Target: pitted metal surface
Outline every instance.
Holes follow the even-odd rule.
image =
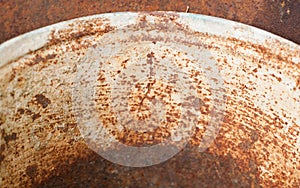
[[[260,30],[231,22],[195,15],[160,12],[158,13],[125,13],[101,15],[67,22],[47,29],[48,39],[42,47],[37,49],[33,46],[21,56],[16,59],[10,59],[4,54],[0,54],[7,62],[1,62],[0,78],[1,180],[2,187],[17,186],[46,186],[54,185],[55,179],[64,179],[65,184],[76,185],[64,167],[78,165],[80,160],[87,159],[95,167],[83,166],[82,173],[73,169],[75,178],[78,174],[85,185],[101,184],[109,187],[132,186],[136,184],[151,187],[170,187],[193,186],[193,182],[201,186],[216,186],[221,183],[225,186],[266,187],[297,187],[300,183],[300,63],[300,46]],[[120,149],[116,142],[131,146],[150,146],[160,143],[169,138],[171,145],[184,151],[163,163],[135,170],[111,164],[96,157],[92,151],[106,150],[111,151]],[[220,123],[218,129],[212,130],[208,128],[212,119]],[[86,129],[85,122],[94,123],[93,129]],[[214,67],[218,70],[221,78],[214,76]],[[93,170],[97,172],[92,175],[86,169]],[[226,108],[222,111],[222,102]],[[206,166],[203,161],[212,164]],[[209,176],[203,179],[205,172]],[[117,177],[118,181],[113,181],[113,177]],[[92,137],[90,133],[98,133]],[[95,87],[80,87],[91,85]]]

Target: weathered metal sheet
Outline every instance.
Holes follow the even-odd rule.
[[[142,167],[144,173],[154,177],[167,171],[170,175],[170,179],[150,179],[137,173],[135,175],[141,185],[157,187],[173,187],[191,186],[195,183],[200,186],[216,186],[215,182],[222,182],[223,186],[280,187],[297,187],[300,183],[300,46],[264,31],[238,23],[201,15],[167,12],[156,12],[152,13],[117,13],[92,16],[73,20],[46,27],[21,36],[0,45],[0,81],[1,183],[3,187],[26,185],[41,185],[52,177],[64,177],[60,171],[60,163],[76,166],[76,160],[88,157],[87,146],[106,159],[117,164],[134,167]],[[100,177],[111,171],[118,175],[120,184],[114,181],[107,184],[111,186],[132,186],[131,180],[126,181],[128,169],[113,165],[112,169],[99,172]],[[208,180],[203,180],[203,163],[198,159],[203,159],[203,153],[215,162],[207,167]],[[88,179],[87,175],[79,173],[78,175],[82,182]],[[181,169],[194,169],[192,175]],[[179,153],[182,149],[186,150],[183,157]],[[225,170],[220,163],[229,166]],[[101,168],[108,169],[105,162]],[[177,153],[180,160],[174,161]]]

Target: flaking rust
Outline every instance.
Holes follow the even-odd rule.
[[[183,14],[161,13],[149,13],[131,14],[130,19],[136,19],[134,24],[119,29],[109,22],[112,17],[104,18],[96,18],[72,21],[68,28],[60,30],[53,30],[45,47],[27,54],[12,62],[0,70],[0,115],[1,151],[0,158],[2,187],[17,186],[35,186],[42,185],[52,177],[63,176],[60,164],[74,166],[78,160],[87,159],[91,154],[79,130],[74,105],[74,87],[76,83],[80,64],[96,62],[100,68],[97,76],[94,103],[96,107],[94,112],[103,126],[109,129],[110,134],[103,136],[110,141],[101,146],[109,150],[115,149],[113,142],[117,140],[132,146],[143,146],[156,144],[171,136],[171,129],[176,127],[181,117],[181,107],[187,105],[176,101],[176,85],[153,78],[151,66],[148,71],[150,80],[139,80],[133,77],[127,78],[124,72],[130,70],[134,62],[156,65],[167,59],[172,60],[178,69],[186,70],[199,99],[197,108],[201,115],[188,144],[188,148],[197,148],[200,144],[211,117],[212,106],[211,89],[203,74],[193,68],[197,61],[193,56],[194,51],[186,51],[182,46],[190,47],[197,44],[210,50],[214,57],[225,83],[226,99],[226,112],[217,137],[204,154],[215,160],[214,166],[207,169],[216,172],[214,177],[225,186],[238,185],[252,187],[296,187],[300,185],[300,118],[300,78],[300,49],[298,45],[281,42],[276,39],[265,40],[263,45],[233,37],[228,37],[195,31],[194,27],[180,20]],[[138,82],[130,88],[130,93],[127,97],[129,110],[136,119],[143,120],[158,112],[151,110],[151,106],[161,103],[166,114],[166,121],[161,120],[162,127],[119,127],[117,118],[118,114],[112,108],[113,99],[111,92],[114,79],[123,81],[123,85],[130,85],[130,81]],[[189,177],[188,173],[180,169],[186,164],[202,168],[197,157],[204,157],[197,150],[189,149],[191,154],[185,153],[190,161],[178,161],[177,168],[172,159],[164,164],[163,168],[181,172],[180,177]],[[101,62],[101,50],[107,44],[112,46],[125,45],[127,50],[118,51],[117,55],[108,57],[106,61]],[[105,163],[108,167],[101,173],[118,172],[122,185],[110,184],[117,186],[126,186],[127,170]],[[236,166],[230,166],[226,177],[222,171],[223,161],[231,161]],[[131,35],[126,32],[148,31],[143,34],[131,36],[127,41],[117,34]],[[191,181],[183,178],[178,182],[174,180],[176,186],[192,186]],[[99,58],[95,57],[88,59],[92,49],[98,52]],[[170,41],[181,45],[181,49],[169,47]],[[78,177],[85,181],[86,176],[78,171]],[[169,180],[160,179],[160,184],[166,186]],[[144,182],[151,181],[145,176],[138,176]],[[154,169],[163,174],[158,164]],[[151,31],[159,31],[157,35],[151,35]],[[157,172],[145,169],[151,175]],[[90,80],[80,80],[86,85]],[[141,133],[138,130],[143,128],[147,131]],[[188,40],[185,38],[193,36],[194,40]],[[189,97],[189,102],[197,99]],[[83,106],[88,104],[76,104]]]

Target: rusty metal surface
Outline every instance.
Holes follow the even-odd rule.
[[[299,45],[257,29],[236,23],[199,15],[172,13],[126,13],[101,15],[67,22],[40,30],[39,34],[33,32],[0,46],[1,51],[0,80],[1,181],[2,187],[16,186],[49,187],[57,186],[84,187],[164,187],[217,187],[221,185],[225,187],[297,187],[300,183],[300,52]],[[147,134],[134,135],[131,130],[138,129],[134,124],[126,130],[119,131],[115,115],[110,110],[111,106],[116,107],[110,97],[114,96],[116,100],[123,90],[119,88],[111,95],[107,94],[114,89],[113,80],[122,78],[124,87],[136,78],[129,77],[135,73],[125,71],[140,70],[134,63],[158,64],[164,60],[178,68],[173,71],[185,70],[195,85],[195,90],[202,104],[199,108],[200,118],[188,143],[181,152],[163,163],[141,168],[126,167],[109,162],[97,154],[99,146],[111,150],[116,150],[112,136],[128,145],[150,145],[172,136],[170,129],[177,125],[177,110],[180,103],[172,99],[174,88],[166,82],[142,81],[132,87],[132,92],[128,94],[128,105],[133,116],[139,119],[148,118],[150,113],[158,113],[150,110],[153,95],[163,101],[170,116],[163,129],[153,129],[154,140]],[[217,136],[205,151],[200,151],[205,131],[209,125],[211,106],[216,100],[212,100],[212,91],[205,81],[201,72],[197,72],[199,57],[195,56],[198,50],[208,49],[216,64],[224,81],[226,96],[224,117]],[[108,127],[111,132],[102,136],[110,142],[87,142],[83,134],[78,115],[94,113],[103,127]],[[92,99],[96,104],[95,111],[89,109],[89,103],[84,104],[81,98],[86,90],[76,90],[78,85],[87,84],[95,72],[96,79],[96,88]],[[19,58],[3,52],[16,44],[21,44],[23,40],[27,41],[19,53]],[[105,57],[108,52],[100,50],[121,48],[118,53]],[[96,62],[97,66],[84,73],[84,65],[91,65]],[[180,89],[185,89],[187,81],[179,84]],[[48,36],[38,42],[34,38],[39,36]],[[118,105],[118,114],[122,114],[123,107]],[[33,42],[28,39],[33,38]]]
[[[179,0],[133,0],[108,0],[75,0],[71,1],[61,0],[49,0],[51,1],[37,0],[26,1],[18,0],[6,0],[0,2],[0,43],[17,36],[23,33],[31,31],[38,28],[69,19],[96,14],[110,12],[137,11],[177,11],[182,12],[186,11],[187,6],[189,6],[189,12],[215,16],[252,25],[282,36],[299,44],[300,42],[300,4],[299,0],[235,0],[217,0],[213,1],[207,0],[195,0],[191,1]]]

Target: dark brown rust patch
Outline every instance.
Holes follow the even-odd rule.
[[[8,143],[9,142],[17,139],[17,134],[15,133],[13,133],[9,135],[5,135],[4,138],[5,142]]]
[[[35,121],[37,119],[41,117],[40,113],[37,113],[32,115],[32,120]]]
[[[3,153],[5,149],[5,144],[1,144],[0,149],[0,164],[1,166],[1,162],[4,160],[5,156],[1,153]]]
[[[46,97],[42,94],[39,94],[35,96],[35,101],[44,108],[46,108],[50,103],[51,105],[51,101]]]
[[[21,108],[17,110],[18,113],[22,115],[26,112],[25,111],[23,108]]]
[[[200,153],[195,147],[188,147],[173,158],[159,165],[141,168],[133,168],[121,166],[110,162],[97,155],[96,153],[89,151],[86,156],[71,157],[65,161],[64,160],[58,161],[55,167],[55,171],[49,177],[44,179],[41,183],[35,183],[34,186],[39,187],[62,187],[66,185],[85,187],[98,187],[98,185],[105,187],[220,187],[221,184],[224,187],[249,187],[253,188],[260,187],[257,172],[256,164],[252,161],[249,165],[247,171],[241,169],[238,164],[239,162],[230,155],[224,156],[218,156],[209,152]]]
[[[27,115],[32,115],[33,113],[31,110],[26,108],[27,109],[19,108],[17,111],[18,114],[22,115],[26,114]]]
[[[37,172],[37,165],[29,165],[31,166],[27,166],[26,171],[26,176],[27,174],[30,178],[34,178]]]
[[[5,157],[4,155],[0,154],[0,166]]]
[[[6,118],[4,114],[0,113],[0,125],[4,124],[6,122]]]
[[[45,56],[41,56],[40,54],[36,54],[34,58],[30,61],[28,61],[27,60],[26,65],[31,66],[38,64],[42,62],[46,62],[50,60],[55,58],[57,55],[58,54],[48,54]],[[36,53],[34,52],[33,52],[31,53]]]
[[[5,144],[1,144],[0,149],[1,154],[5,149]]]

